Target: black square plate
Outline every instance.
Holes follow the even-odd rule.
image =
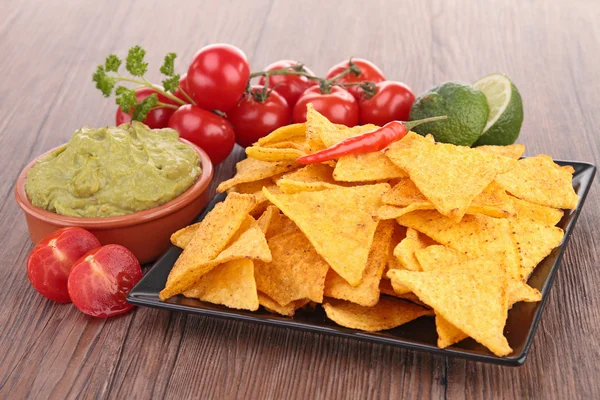
[[[437,337],[433,318],[421,318],[394,329],[377,333],[363,332],[342,327],[327,319],[322,308],[318,307],[315,311],[299,310],[293,318],[275,315],[261,309],[255,312],[236,310],[192,299],[179,295],[164,301],[159,300],[158,294],[164,288],[169,272],[182,250],[173,246],[158,260],[129,294],[128,301],[135,305],[161,308],[174,311],[182,311],[201,315],[235,319],[304,330],[431,352],[439,354],[498,364],[517,366],[524,363],[531,344],[561,258],[594,177],[596,169],[593,165],[585,163],[556,161],[560,165],[571,165],[576,169],[573,178],[573,186],[580,199],[577,209],[566,211],[558,226],[565,230],[565,236],[560,246],[554,249],[550,255],[538,265],[528,282],[531,286],[540,290],[543,296],[539,303],[517,303],[509,312],[505,332],[508,342],[514,351],[511,355],[502,358],[494,355],[487,349],[470,338],[446,349],[439,349],[436,344]],[[202,219],[216,204],[225,198],[225,193],[216,196],[201,214],[198,220]]]

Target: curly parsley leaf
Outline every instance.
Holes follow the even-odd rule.
[[[100,90],[105,97],[109,97],[111,94],[114,87],[116,83],[116,79],[108,75],[107,74],[104,66],[98,65],[96,71],[93,75],[93,80],[96,84],[96,88]]]
[[[122,61],[119,57],[114,54],[111,54],[106,58],[105,63],[105,71],[108,72],[118,72],[118,70],[122,62]]]
[[[165,75],[170,77],[175,75],[174,68],[174,61],[176,57],[176,53],[170,52],[172,53],[169,53],[165,56],[163,64],[160,68],[160,72]]]
[[[145,98],[139,103],[135,104],[132,114],[132,120],[140,121],[144,121],[147,115],[158,102],[158,98],[156,93],[155,93]]]
[[[162,84],[165,90],[172,93],[178,88],[179,84],[180,74],[176,74],[171,77],[167,78],[162,81]]]
[[[124,86],[118,86],[116,90],[116,104],[120,106],[121,110],[127,112],[136,106],[137,100],[135,91]]]
[[[126,69],[131,75],[140,77],[144,75],[147,71],[148,67],[148,63],[144,62],[146,51],[139,46],[133,46],[129,51],[126,60]]]

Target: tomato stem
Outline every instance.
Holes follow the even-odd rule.
[[[158,102],[155,107],[152,108],[153,111],[153,109],[162,108],[166,108],[177,109],[180,107],[175,105],[161,102]]]
[[[309,73],[303,71],[299,71],[289,70],[290,67],[268,71],[260,71],[251,73],[249,79],[261,76],[265,76],[266,79],[268,76],[279,75],[295,75],[304,76],[312,80],[322,81],[324,79],[309,74]]]
[[[147,80],[143,76],[141,80],[129,78],[119,75],[117,75],[116,78],[117,81],[123,81],[128,82],[135,83],[142,86],[150,88],[181,105],[189,104],[184,101],[170,93],[165,91],[158,86],[153,84]]]
[[[180,85],[178,85],[178,88],[183,95],[189,102],[191,104],[195,106],[197,105],[195,101],[186,93]]]

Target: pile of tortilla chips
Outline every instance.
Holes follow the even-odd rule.
[[[347,138],[377,128],[373,126],[348,127],[332,124],[309,105],[306,123],[281,127],[246,150],[249,157],[237,164],[237,175],[219,185],[218,192],[229,191],[228,197],[200,222],[174,233],[171,242],[184,249],[171,272],[160,298],[165,299],[178,294],[238,309],[256,310],[261,306],[273,313],[292,317],[297,309],[322,304],[328,318],[347,328],[374,331],[392,329],[422,316],[435,317],[439,347],[444,348],[470,337],[502,357],[512,351],[504,335],[507,313],[515,302],[539,302],[541,293],[526,282],[537,265],[562,241],[563,231],[555,226],[563,216],[563,210],[577,207],[578,198],[572,187],[572,168],[558,166],[546,154],[520,160],[525,146],[519,145],[471,148],[434,142],[431,136],[423,137],[411,132],[381,152],[346,156],[320,164],[303,166],[295,162],[296,157],[323,149]]]

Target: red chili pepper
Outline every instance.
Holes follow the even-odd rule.
[[[359,135],[346,139],[332,146],[318,152],[300,157],[296,161],[302,164],[310,164],[319,163],[335,159],[352,154],[363,154],[382,150],[392,143],[403,138],[409,130],[418,125],[424,123],[447,119],[447,116],[442,116],[407,122],[393,121],[386,124],[381,128]]]

